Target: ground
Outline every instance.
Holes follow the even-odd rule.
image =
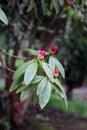
[[[51,107],[48,109],[43,111],[35,108],[29,107],[29,111],[27,111],[24,122],[26,123],[23,125],[21,125],[20,130],[87,130],[87,118],[83,118],[75,117],[73,114],[64,112],[60,110],[57,108]],[[16,130],[19,130],[19,128],[17,129],[16,127]],[[13,129],[15,130],[15,128]]]
[[[18,128],[15,126],[10,130],[87,130],[87,118],[76,117],[76,116],[70,113],[62,111],[57,108],[52,106],[52,107],[47,108],[49,109],[40,110],[34,107],[29,107],[28,110],[25,115],[24,123],[20,126]],[[83,87],[85,88],[75,89],[73,91],[73,95],[77,95],[78,96],[74,96],[74,100],[81,100],[85,102],[87,102],[87,87]],[[0,82],[1,83],[3,83],[2,79]]]

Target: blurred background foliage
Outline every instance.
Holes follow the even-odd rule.
[[[56,55],[62,63],[64,65],[66,73],[66,78],[64,82],[62,83],[66,84],[67,88],[67,95],[69,99],[72,99],[72,92],[73,88],[78,87],[82,87],[83,85],[87,85],[87,1],[85,0],[78,0],[80,1],[74,0],[47,0],[49,1],[41,0],[4,0],[0,0],[0,6],[7,16],[9,23],[7,26],[0,22],[0,48],[11,54],[22,56],[29,56],[28,52],[23,49],[26,48],[30,48],[30,47],[37,50],[44,49],[49,50],[50,46],[53,44],[57,45],[59,49],[58,48],[58,52]],[[69,111],[71,112],[75,111],[79,117],[82,112],[84,114],[80,116],[84,116],[86,111],[87,106],[86,104],[82,106],[82,102],[76,103],[78,102],[74,103],[71,101],[69,103]],[[5,60],[7,65],[14,70],[21,64],[25,61],[22,60],[14,60],[10,57],[6,55],[4,55]],[[1,74],[0,76],[2,79],[4,75],[5,80],[6,92],[8,89],[12,82],[12,73],[11,73],[7,71],[3,71],[1,65],[0,67]],[[56,99],[55,98],[50,102],[54,104],[55,104]],[[59,107],[64,109],[64,107],[62,107],[62,103],[59,102]],[[12,105],[12,100],[14,100],[14,98],[12,98],[11,103]],[[4,102],[8,102],[6,99]],[[2,94],[1,95],[0,93],[0,97],[2,97]],[[1,89],[2,89],[2,85],[1,84]],[[70,109],[74,109],[75,110],[70,110]],[[82,108],[81,110],[80,112],[80,108]],[[14,93],[13,95],[10,96],[14,96]],[[3,101],[0,102],[3,103]],[[79,108],[79,113],[78,111]],[[8,114],[8,109],[7,112]]]

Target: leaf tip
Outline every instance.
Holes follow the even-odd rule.
[[[15,90],[10,87],[9,92],[11,92]]]
[[[42,109],[46,106],[41,105],[40,104],[40,108]]]

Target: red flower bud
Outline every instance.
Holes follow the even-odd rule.
[[[38,55],[39,59],[44,59],[45,55],[46,55],[46,51],[44,50],[43,50],[39,52]]]
[[[54,77],[58,77],[59,73],[59,72],[56,68],[53,73],[54,75]]]
[[[54,54],[57,52],[58,48],[57,46],[53,45],[51,48],[51,52]]]

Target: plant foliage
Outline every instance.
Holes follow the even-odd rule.
[[[39,102],[40,107],[43,108],[46,106],[50,98],[52,92],[54,89],[56,93],[65,100],[66,106],[67,108],[67,100],[65,92],[62,85],[61,84],[59,79],[59,75],[58,77],[55,77],[53,72],[54,72],[55,69],[58,69],[64,79],[65,75],[64,69],[61,63],[57,60],[52,52],[46,52],[46,54],[44,58],[39,57],[39,55],[38,51],[30,50],[32,49],[27,49],[28,52],[32,54],[33,51],[34,53],[35,58],[24,63],[20,66],[18,68],[15,72],[13,78],[14,81],[13,82],[10,88],[10,91],[16,90],[17,93],[21,92],[20,99],[22,101],[26,100],[29,96],[30,95],[32,95],[32,99],[34,95],[36,100],[37,98],[37,102],[35,103]]]
[[[6,24],[7,25],[8,24],[8,20],[6,14],[2,11],[4,10],[0,9],[0,20]]]

